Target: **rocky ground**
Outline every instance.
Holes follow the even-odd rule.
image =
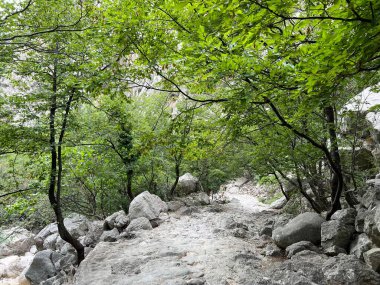
[[[231,202],[224,204],[217,204],[187,208],[185,212],[174,212],[170,214],[165,222],[151,231],[140,231],[134,239],[112,243],[101,243],[93,250],[82,264],[76,276],[76,284],[109,284],[112,278],[112,284],[136,285],[143,284],[164,284],[168,285],[199,284],[219,285],[224,284],[252,284],[253,279],[258,277],[269,278],[263,275],[263,267],[267,267],[271,263],[279,261],[283,258],[265,258],[261,253],[266,242],[259,236],[259,231],[269,218],[276,214],[266,205],[259,203],[256,198],[247,194],[235,193],[236,188],[231,191],[226,190],[225,197]]]
[[[380,285],[380,183],[380,178],[374,181],[365,193],[356,209],[346,209],[336,212],[330,221],[315,213],[307,212],[293,217],[276,210],[284,206],[286,199],[280,199],[270,206],[259,202],[258,198],[266,198],[263,189],[244,179],[238,179],[223,186],[221,192],[213,196],[211,202],[208,195],[202,192],[197,179],[186,173],[178,188],[183,192],[181,197],[166,203],[156,196],[144,191],[130,203],[128,214],[123,211],[116,212],[102,221],[89,221],[85,216],[73,215],[65,219],[66,228],[85,246],[86,258],[77,269],[74,265],[76,258],[74,249],[58,236],[56,223],[48,225],[36,235],[23,229],[8,243],[0,244],[0,285],[24,284],[61,285],[113,284],[128,285],[343,285]]]

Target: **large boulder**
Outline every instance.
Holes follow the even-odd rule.
[[[22,255],[30,250],[35,243],[34,238],[34,234],[25,229],[17,227],[1,231],[0,240],[0,258],[5,256],[16,255]]]
[[[342,248],[347,250],[351,240],[352,236],[355,231],[354,225],[345,224],[338,220],[330,220],[322,223],[321,228],[321,244],[324,249],[327,249],[334,246]]]
[[[161,200],[157,195],[151,194],[147,191],[145,191],[134,198],[130,204],[129,209],[129,217],[131,221],[138,218],[143,217],[147,218],[149,220],[157,219],[161,212],[167,212],[168,208],[165,202]]]
[[[89,224],[89,230],[83,240],[83,244],[87,247],[93,247],[98,243],[101,236],[103,232],[104,222],[102,221],[94,221]]]
[[[300,252],[308,250],[309,251],[317,252],[318,253],[320,252],[319,248],[312,243],[308,241],[301,241],[291,245],[286,248],[286,254],[288,258],[290,258],[296,254]]]
[[[181,196],[185,196],[191,193],[197,192],[199,191],[203,191],[203,189],[198,179],[190,174],[191,173],[187,173],[179,177],[178,183],[176,187],[176,191],[177,195]]]
[[[85,236],[89,229],[89,223],[88,219],[84,216],[79,214],[71,214],[71,215],[64,219],[64,223],[67,229],[74,238],[78,238],[82,236]]]
[[[33,259],[33,255],[29,254],[30,255],[20,256],[8,256],[4,258],[0,259],[0,280],[4,279],[14,279],[20,276],[25,269],[29,267]],[[1,280],[0,282],[2,285]]]
[[[152,230],[153,227],[148,219],[144,217],[140,217],[131,221],[131,222],[128,226],[125,231],[128,233],[134,232],[142,230]]]
[[[30,281],[32,285],[38,285],[42,282],[56,275],[57,274],[57,270],[54,264],[55,259],[54,255],[58,253],[53,251],[48,249],[49,250],[44,250],[37,253],[34,258],[29,268],[25,274],[26,278]]]
[[[378,207],[372,209],[372,210],[367,211],[367,215],[365,216],[364,223],[364,231],[368,236],[371,240],[372,242],[378,246],[380,246],[380,220],[379,222],[380,216],[380,206],[376,206]]]
[[[100,241],[112,242],[116,241],[119,235],[119,231],[115,228],[109,231],[104,231],[100,237]]]
[[[311,212],[307,212],[299,215],[294,218],[288,222],[285,226],[276,228],[272,233],[272,237],[276,244],[280,247],[284,249],[290,245],[300,241],[309,241],[315,244],[319,244],[321,240],[321,224],[326,220],[316,213]]]

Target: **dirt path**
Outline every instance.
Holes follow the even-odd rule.
[[[256,284],[252,279],[267,278],[261,275],[261,268],[269,263],[260,253],[263,246],[263,240],[258,236],[258,232],[261,227],[274,213],[268,210],[267,206],[260,203],[250,195],[230,191],[224,194],[232,202],[225,204],[190,208],[182,214],[174,213],[170,214],[167,221],[151,231],[141,232],[136,239],[122,241],[115,243],[100,243],[82,264],[80,269],[76,275],[76,284],[80,285],[89,284],[157,285],[183,285],[187,284],[198,285],[206,284],[215,285]]]

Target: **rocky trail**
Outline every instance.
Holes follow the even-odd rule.
[[[207,206],[190,207],[181,213],[170,213],[165,222],[151,231],[140,231],[134,239],[110,243],[101,243],[90,253],[88,258],[82,263],[79,271],[76,275],[76,284],[102,284],[145,285],[149,284],[182,285],[189,284],[196,285],[207,284],[212,285],[231,284],[251,284],[252,276],[261,276],[262,268],[279,258],[265,258],[260,254],[265,243],[259,235],[259,230],[267,220],[275,214],[268,206],[261,203],[253,196],[246,194],[239,194],[236,188],[231,188],[223,194],[231,202],[224,204],[215,204]]]
[[[276,210],[284,205],[285,199],[279,199],[270,206],[259,202],[258,197],[268,199],[268,190],[245,179],[238,179],[227,184],[212,199],[200,189],[197,179],[186,173],[183,185],[194,190],[167,203],[146,191],[138,195],[131,203],[127,214],[123,210],[114,213],[101,221],[92,221],[81,215],[73,214],[65,219],[65,224],[70,232],[85,246],[86,257],[79,267],[75,267],[76,251],[59,237],[56,223],[49,224],[36,235],[24,229],[8,229],[18,233],[11,239],[0,245],[0,285],[194,285],[380,285],[380,178],[371,182],[357,209],[347,208],[336,212],[330,221],[313,212],[304,212],[294,217]]]

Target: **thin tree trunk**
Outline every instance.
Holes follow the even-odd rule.
[[[55,119],[57,108],[57,64],[55,61],[53,75],[53,92],[51,96],[50,107],[49,122],[50,140],[49,138],[51,157],[51,169],[49,185],[49,200],[53,208],[56,218],[60,237],[65,241],[71,244],[77,250],[77,262],[79,265],[84,258],[84,248],[82,244],[69,233],[64,224],[64,220],[61,208],[61,199],[60,199],[62,180],[62,152],[61,145],[62,145],[71,103],[74,95],[74,91],[72,91],[66,105],[62,126],[59,138],[58,145],[56,143],[56,138]]]
[[[282,193],[285,197],[288,202],[290,199],[289,195],[286,193],[283,187],[283,185],[281,181],[275,171],[273,173],[280,187],[280,189]]]
[[[134,172],[133,169],[128,169],[127,174],[127,194],[131,201],[135,198],[134,197],[132,190],[132,184],[133,176]]]
[[[179,180],[180,174],[180,169],[181,159],[179,158],[177,159],[176,157],[175,168],[176,178],[171,188],[170,193],[170,194],[172,198],[174,197],[176,188]]]

